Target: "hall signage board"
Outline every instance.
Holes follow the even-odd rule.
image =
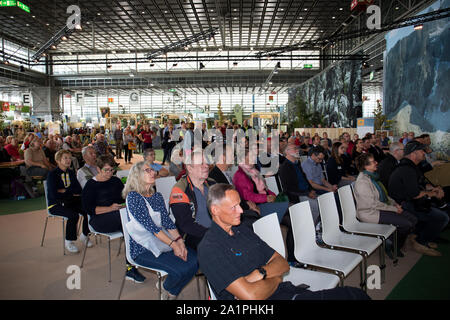
[[[30,9],[29,6],[26,5],[20,1],[14,0],[0,0],[0,7],[17,7],[28,13],[30,13]]]
[[[314,67],[313,66],[312,64],[304,64],[304,68],[306,69],[310,69]]]

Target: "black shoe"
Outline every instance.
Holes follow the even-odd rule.
[[[128,269],[126,275],[126,279],[132,281],[133,281],[136,283],[142,283],[144,282],[146,278],[141,274],[138,272],[137,268],[133,266],[134,267],[128,267]]]

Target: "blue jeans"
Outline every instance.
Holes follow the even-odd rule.
[[[406,210],[415,215],[418,220],[416,227],[415,233],[417,233],[416,241],[423,245],[427,245],[428,242],[432,242],[438,237],[440,233],[447,225],[449,221],[449,217],[446,212],[433,207],[427,212],[416,211],[413,204],[409,202],[402,203],[402,207]]]
[[[188,253],[186,262],[174,255],[173,251],[162,253],[157,259],[149,250],[136,257],[135,262],[143,266],[162,270],[168,273],[168,275],[163,285],[168,292],[173,295],[178,295],[181,291],[190,281],[195,275],[198,269],[198,263],[195,251],[187,247]]]
[[[278,219],[281,224],[282,220],[287,211],[289,204],[288,202],[275,202],[271,203],[267,202],[267,203],[258,204],[259,210],[260,208],[260,213],[261,217],[263,217],[272,213],[277,213]]]

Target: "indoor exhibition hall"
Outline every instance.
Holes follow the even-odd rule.
[[[0,0],[0,300],[147,300],[177,300],[176,304],[168,304],[167,314],[215,317],[214,300],[270,300],[276,315],[283,319],[274,300],[300,300],[405,301],[450,299],[450,77],[450,0]],[[235,303],[228,310],[244,316],[246,309]]]

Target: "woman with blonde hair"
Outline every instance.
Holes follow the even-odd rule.
[[[133,165],[129,173],[125,187],[122,194],[126,201],[129,222],[125,225],[130,236],[130,249],[131,257],[140,265],[165,271],[168,275],[162,286],[162,299],[174,300],[184,287],[193,277],[197,271],[198,267],[196,253],[191,249],[186,247],[182,238],[167,211],[163,197],[159,192],[154,193],[154,187],[156,172],[146,162],[140,162]]]

